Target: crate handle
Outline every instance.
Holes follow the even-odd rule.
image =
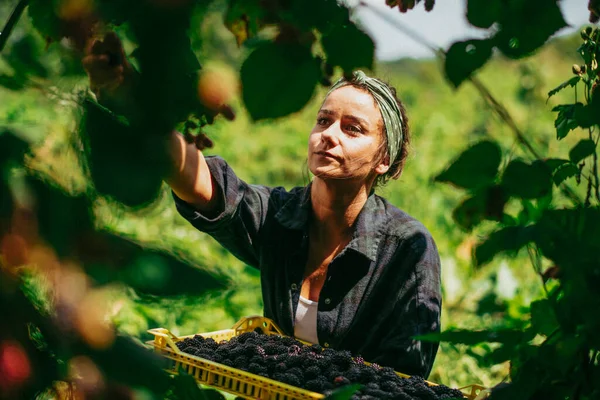
[[[468,395],[470,399],[475,400],[480,400],[485,399],[489,396],[490,392],[489,390],[482,386],[476,384],[471,384],[457,389],[463,391],[467,390],[471,393],[466,394]]]
[[[262,329],[267,333],[276,333],[280,335],[285,335],[281,329],[276,325],[274,321],[268,318],[256,315],[250,316],[241,318],[232,328],[235,332],[242,330],[247,331],[249,327],[257,327]]]
[[[147,332],[154,335],[155,339],[154,341],[157,347],[164,347],[165,344],[178,352],[181,352],[175,343],[175,341],[180,341],[179,337],[178,337],[165,328],[155,328],[147,330]]]

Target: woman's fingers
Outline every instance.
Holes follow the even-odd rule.
[[[124,49],[121,42],[119,38],[115,33],[111,31],[106,34],[103,42],[105,46],[107,53],[111,55],[111,64],[116,65],[123,64],[126,60]]]

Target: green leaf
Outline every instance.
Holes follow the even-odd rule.
[[[531,320],[533,329],[538,333],[547,336],[554,332],[559,326],[555,313],[548,299],[531,302]]]
[[[569,162],[561,166],[554,172],[553,179],[556,186],[558,186],[565,180],[571,177],[576,176],[580,173],[579,168],[574,164]]]
[[[358,384],[350,384],[352,385],[347,385],[340,388],[336,389],[329,394],[325,399],[328,400],[347,400],[351,399],[356,392],[362,388],[362,385]]]
[[[567,81],[562,83],[562,84],[548,92],[548,98],[552,97],[553,96],[565,88],[571,86],[569,87],[573,87],[581,80],[581,76],[575,76],[573,77]]]
[[[468,189],[477,189],[492,184],[496,177],[501,160],[501,150],[497,143],[490,141],[484,141],[474,145],[465,151],[443,172],[434,178],[437,181],[450,183],[456,186]]]
[[[470,77],[473,73],[484,65],[492,55],[492,49],[493,45],[491,40],[476,40],[474,39],[461,42],[455,42],[449,49],[446,54],[444,68],[446,76],[451,83],[457,88],[464,81]]]
[[[162,188],[162,180],[168,167],[164,143],[161,137],[154,135],[148,135],[146,130],[130,126],[117,116],[111,113],[94,101],[86,99],[84,106],[84,114],[80,129],[80,135],[84,145],[83,160],[89,167],[91,177],[97,192],[113,199],[131,208],[140,208],[152,203],[158,196]],[[140,151],[131,151],[135,146]]]
[[[269,43],[255,49],[245,61],[241,68],[242,95],[246,107],[254,121],[269,118],[278,118],[300,110],[308,103],[312,96],[321,76],[320,67],[309,48],[295,44]]]
[[[522,330],[504,329],[502,330],[488,330],[482,331],[460,330],[449,330],[439,333],[434,333],[413,337],[418,340],[433,342],[446,342],[459,344],[474,345],[485,342],[492,343],[517,344],[527,339],[531,334]]]
[[[29,0],[28,13],[31,19],[33,25],[45,39],[58,40],[62,37],[61,28],[61,22],[55,12],[56,0]]]
[[[491,25],[499,19],[503,5],[500,0],[490,0],[486,1],[476,0],[467,0],[467,19],[473,26],[486,29],[491,27]]]
[[[193,265],[191,261],[157,248],[146,247],[127,238],[103,231],[88,231],[76,241],[75,254],[71,254],[83,263],[90,275],[98,282],[107,283],[117,280],[121,280],[141,295],[160,296],[203,295],[210,291],[223,290],[229,286],[228,278],[200,266]]]
[[[584,105],[580,103],[575,104],[559,105],[552,109],[553,112],[559,112],[555,121],[555,126],[557,129],[557,139],[559,140],[565,138],[571,130],[576,129],[579,125],[575,117],[575,111],[577,107],[581,107]]]
[[[328,34],[324,35],[321,39],[327,62],[333,66],[339,66],[347,73],[359,68],[363,68],[372,69],[373,65],[375,50],[373,40],[365,32],[361,30],[354,24],[350,22],[348,24],[335,26]]]
[[[295,1],[291,2],[290,11],[285,19],[305,32],[315,28],[324,35],[330,34],[332,30],[342,25],[351,24],[349,12],[348,8],[344,6],[339,2],[335,0],[305,0],[301,1]]]
[[[457,207],[453,210],[453,219],[465,230],[469,231],[484,220],[502,221],[504,214],[504,207],[508,199],[507,195],[503,188],[499,186],[493,186],[479,191],[471,197],[466,199]]]
[[[565,164],[569,163],[569,161],[564,159],[548,158],[550,159],[545,159],[543,160],[550,170],[554,173],[557,169]]]
[[[533,228],[520,226],[513,226],[503,228],[491,234],[481,243],[475,248],[474,257],[474,262],[478,267],[488,263],[498,254],[502,252],[516,252],[523,247],[533,239],[534,232]]]
[[[595,269],[600,262],[600,255],[597,250],[598,244],[597,239],[600,235],[600,209],[594,208],[583,208],[579,209],[570,209],[550,210],[546,211],[535,226],[534,239],[546,258],[550,259],[563,270],[573,274],[582,273],[588,265],[593,270],[589,272],[595,275]]]
[[[541,161],[536,161],[530,165],[520,160],[513,160],[506,168],[502,177],[502,185],[507,188],[511,195],[525,199],[533,199],[543,197],[551,193],[552,187],[552,175],[550,169]]]
[[[82,353],[89,356],[98,366],[109,380],[121,383],[125,385],[143,387],[157,393],[164,393],[168,388],[170,384],[170,379],[168,374],[163,370],[169,366],[170,361],[158,354],[151,351],[138,341],[128,337],[117,335],[112,346],[105,350],[98,350],[90,349]]]
[[[593,140],[589,139],[585,139],[580,141],[573,147],[569,153],[569,158],[573,164],[577,164],[581,161],[589,156],[593,155],[595,152],[596,146]]]
[[[499,22],[501,28],[494,38],[496,46],[507,56],[511,58],[519,58],[527,56],[543,45],[556,31],[568,26],[558,5],[556,0],[539,0],[534,2],[527,0],[515,0],[503,3],[503,15]]]

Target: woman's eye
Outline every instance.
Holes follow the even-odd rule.
[[[328,119],[326,118],[318,118],[317,120],[317,124],[320,125],[326,125],[328,123]]]
[[[361,133],[362,131],[360,127],[355,125],[348,125],[346,129],[354,133]]]

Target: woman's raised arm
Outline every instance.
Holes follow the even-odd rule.
[[[219,199],[219,191],[214,190],[215,184],[203,155],[195,145],[187,142],[182,135],[174,131],[171,135],[168,142],[168,150],[171,167],[165,180],[178,197],[195,207],[199,211],[208,215],[218,212],[219,205],[223,202]],[[125,106],[129,100],[129,89],[134,78],[133,69],[127,59],[121,42],[115,33],[109,31],[102,40],[95,40],[87,50],[82,62],[84,68],[87,72],[90,80],[90,87],[95,93],[101,103]]]

